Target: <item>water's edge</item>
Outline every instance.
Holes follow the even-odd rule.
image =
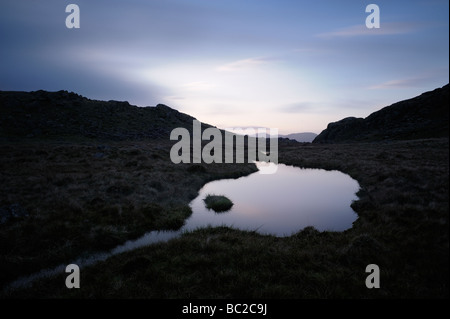
[[[80,268],[94,265],[95,263],[103,261],[115,255],[160,242],[166,242],[172,239],[180,236],[185,232],[189,232],[196,229],[186,229],[186,220],[185,225],[176,231],[150,231],[139,238],[134,240],[129,240],[122,244],[106,252],[101,252],[95,253],[87,257],[81,257],[70,263],[78,265]],[[36,280],[56,275],[65,272],[66,266],[70,264],[62,264],[52,268],[45,269],[33,274],[19,278],[8,285],[2,290],[5,292],[11,291],[20,288],[27,288]],[[256,172],[249,175],[260,173]],[[200,189],[198,193],[200,195],[201,191]],[[201,227],[205,227],[209,225],[204,225]]]

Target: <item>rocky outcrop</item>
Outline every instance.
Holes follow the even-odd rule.
[[[349,117],[339,121],[331,123],[314,139],[313,143],[332,143],[369,141],[412,139],[440,137],[449,137],[449,83],[441,88],[430,91],[413,98],[395,103],[369,115],[366,119],[360,118]]]

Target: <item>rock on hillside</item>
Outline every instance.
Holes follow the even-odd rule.
[[[121,140],[149,138],[169,138],[171,130],[176,127],[192,128],[193,117],[179,112],[167,106],[160,104],[155,107],[139,107],[131,105],[127,102],[91,100],[74,93],[70,93],[66,91],[50,92],[40,90],[32,92],[0,91],[0,137],[58,137],[79,136],[93,138]]]
[[[345,118],[337,122],[330,123],[325,130],[320,133],[314,140],[313,143],[333,143],[346,142],[369,141],[412,139],[440,137],[449,137],[449,83],[441,88],[430,91],[413,98],[395,103],[371,114],[366,119],[351,117]]]

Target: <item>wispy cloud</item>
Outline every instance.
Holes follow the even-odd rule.
[[[299,103],[294,103],[282,106],[280,109],[280,111],[287,113],[301,113],[308,112],[314,109],[315,106],[314,103],[308,102],[297,102]]]
[[[269,63],[269,62],[274,60],[273,58],[253,57],[255,58],[250,58],[236,61],[220,66],[216,69],[219,71],[225,72],[234,71],[246,68],[248,68],[265,64]]]
[[[368,89],[388,89],[409,88],[414,88],[419,87],[425,84],[429,83],[429,81],[436,78],[436,76],[434,75],[429,74],[427,75],[426,75],[415,77],[391,80],[381,83],[369,86]]]
[[[412,32],[416,30],[422,26],[421,24],[405,23],[398,23],[388,22],[386,23],[382,23],[380,28],[376,28],[368,29],[364,24],[347,27],[324,33],[321,33],[316,36],[323,38],[340,37],[354,37],[358,36],[379,35],[385,35],[404,34]]]
[[[196,81],[192,82],[186,83],[181,86],[182,89],[190,91],[202,91],[209,90],[215,87],[215,85],[209,82],[205,81]]]
[[[303,48],[297,48],[291,51],[294,53],[311,53],[315,54],[316,53],[321,53],[325,51],[322,49],[315,48],[311,47],[307,47]]]

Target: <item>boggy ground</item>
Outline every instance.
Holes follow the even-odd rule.
[[[280,145],[279,161],[283,163],[303,167],[341,170],[360,182],[359,200],[352,205],[359,217],[352,228],[343,232],[320,232],[309,226],[290,237],[280,238],[227,228],[207,228],[188,233],[178,238],[116,255],[94,265],[81,269],[81,289],[67,289],[65,285],[66,272],[50,278],[36,280],[29,288],[2,291],[2,298],[448,298],[449,243],[448,232],[449,226],[448,175],[449,145],[446,139],[436,139],[356,144],[308,144]],[[174,165],[168,159],[169,146],[155,141],[104,145],[43,143],[39,144],[4,143],[1,147],[1,206],[5,214],[14,210],[22,213],[0,225],[1,247],[1,284],[5,285],[19,276],[72,260],[81,255],[108,248],[151,229],[177,228],[190,213],[187,205],[203,184],[212,179],[245,175],[254,171],[253,165],[197,164]],[[365,284],[367,264],[377,264],[380,270],[380,288],[368,289]]]
[[[171,162],[169,153],[172,143],[156,139],[143,142],[121,142],[55,141],[32,140],[28,141],[21,140],[0,145],[0,194],[0,282],[1,286],[21,276],[96,252],[110,249],[130,239],[136,238],[151,230],[174,230],[180,228],[192,212],[188,204],[197,194],[202,185],[211,180],[225,178],[233,178],[249,174],[257,170],[252,163],[238,166],[222,164],[212,167],[202,164],[184,164],[176,165]]]

